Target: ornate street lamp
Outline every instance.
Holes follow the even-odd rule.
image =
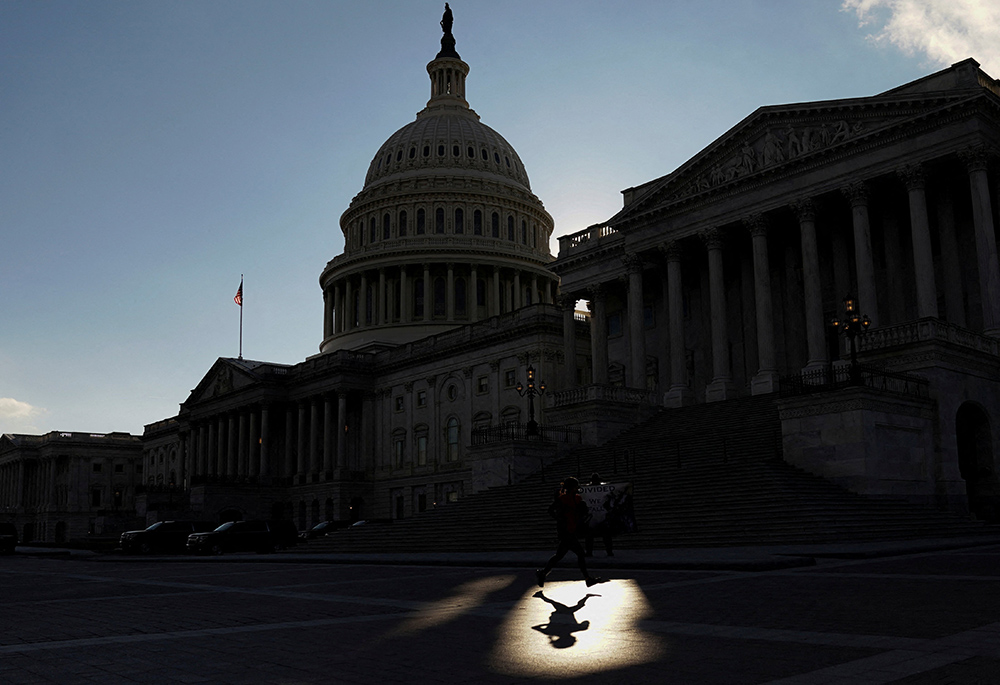
[[[529,414],[529,420],[527,424],[527,436],[538,435],[538,425],[534,418],[534,396],[544,394],[546,387],[543,382],[536,386],[535,371],[534,366],[530,365],[526,368],[527,376],[527,385],[524,385],[519,381],[515,387],[516,390],[521,397],[527,396],[528,400]]]
[[[849,295],[844,300],[845,316],[843,320],[834,317],[830,323],[833,327],[847,337],[850,342],[851,358],[850,376],[851,384],[861,385],[861,374],[857,359],[856,337],[864,336],[871,324],[871,321],[868,316],[859,314],[858,310],[857,301]]]

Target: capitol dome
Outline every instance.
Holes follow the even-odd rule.
[[[455,51],[449,24],[445,30],[441,51],[427,66],[432,95],[415,120],[396,131],[382,144],[369,166],[362,189],[339,220],[345,243],[345,252],[329,262],[319,279],[325,299],[323,351],[385,349],[533,304],[554,302],[558,279],[546,266],[553,260],[549,248],[554,222],[532,190],[523,163],[513,147],[470,108],[465,96],[469,67]]]

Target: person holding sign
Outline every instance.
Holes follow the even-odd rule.
[[[587,525],[585,539],[585,548],[587,557],[593,556],[594,539],[596,533],[601,533],[603,540],[605,549],[608,557],[614,557],[613,550],[611,524],[606,515],[601,517],[599,521],[597,516],[592,515]],[[604,485],[600,473],[594,472],[591,477],[589,485],[594,486]]]

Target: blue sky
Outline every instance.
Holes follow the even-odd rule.
[[[217,357],[238,354],[239,310],[231,298],[245,273],[244,357],[293,364],[317,352],[322,332],[321,269],[344,248],[338,218],[361,187],[371,157],[394,131],[411,121],[430,96],[425,66],[438,51],[443,2],[422,0],[356,2],[296,0],[84,1],[6,0],[0,4],[0,428],[0,432],[141,431],[144,424],[172,416]],[[621,205],[620,190],[668,173],[761,105],[872,95],[971,56],[1000,78],[1000,10],[992,0],[897,0],[640,2],[455,0],[456,48],[471,68],[467,91],[471,106],[518,150],[537,194],[556,220],[556,235],[575,232],[611,216]]]

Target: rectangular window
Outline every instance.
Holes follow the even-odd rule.
[[[458,498],[458,494],[455,490],[447,493],[446,500],[447,498],[447,502],[452,503],[457,502]]]
[[[124,473],[124,464],[114,464],[114,472],[117,473]]]
[[[402,412],[404,409],[404,398],[401,396],[396,396],[394,399],[394,407],[396,412]]]
[[[417,392],[417,406],[422,407],[426,406],[426,390],[421,390]]]
[[[398,468],[403,465],[405,444],[403,438],[397,438],[394,443],[394,466]]]
[[[504,372],[505,387],[514,387],[516,384],[516,371],[513,369],[509,369]]]
[[[97,488],[91,490],[91,507],[97,508],[101,506],[101,490]]]
[[[426,494],[420,493],[418,496],[418,511],[423,512],[427,510]]]
[[[483,394],[488,393],[489,389],[489,383],[488,376],[480,376],[477,380],[477,394]]]
[[[417,437],[417,465],[422,466],[426,465],[427,461],[427,435],[422,435]]]
[[[142,475],[143,469],[143,468],[142,464],[135,464],[135,471],[136,475]]]
[[[92,465],[92,469],[94,473],[101,473],[102,471],[102,464],[99,462],[94,462]]]

